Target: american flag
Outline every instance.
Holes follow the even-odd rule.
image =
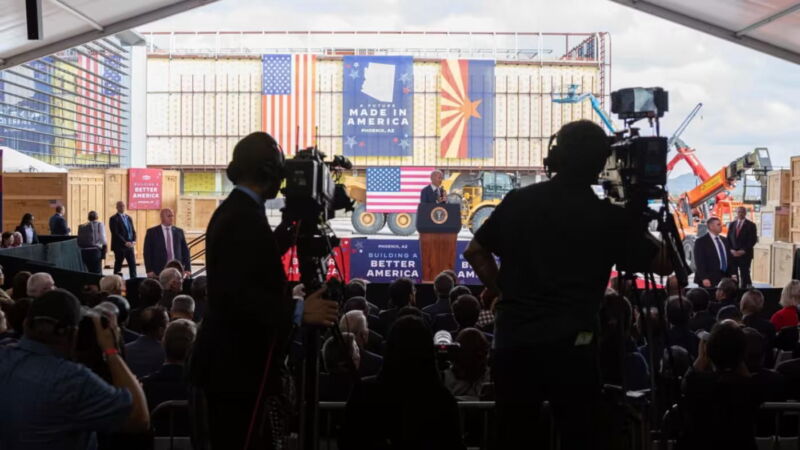
[[[367,169],[367,210],[371,212],[383,212],[387,213],[398,212],[416,212],[420,200],[421,190],[430,183],[430,174],[435,169],[428,167],[372,167]]]
[[[120,94],[121,74],[119,70],[119,61],[115,61],[112,57],[104,57],[98,52],[80,53],[78,55],[78,64],[81,69],[76,76],[77,91],[76,104],[76,149],[79,154],[101,153],[119,155],[119,140],[121,136],[121,109]]]
[[[304,148],[314,145],[316,103],[314,94],[316,77],[316,56],[307,54],[271,54],[262,56],[263,79],[262,92],[262,128],[276,139],[287,154],[293,154],[296,148]]]

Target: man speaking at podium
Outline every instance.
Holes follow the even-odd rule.
[[[446,203],[446,192],[441,186],[444,177],[442,171],[438,170],[434,170],[430,176],[431,180],[431,184],[425,187],[421,191],[421,196],[420,203]]]

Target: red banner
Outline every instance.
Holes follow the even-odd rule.
[[[326,279],[336,278],[345,283],[349,282],[350,246],[350,239],[341,239],[340,246],[333,249],[333,257],[328,258],[327,265],[327,274]],[[299,264],[295,248],[291,248],[282,258],[288,281],[299,281]]]
[[[159,210],[162,206],[162,169],[129,169],[129,194],[128,209],[133,210]]]

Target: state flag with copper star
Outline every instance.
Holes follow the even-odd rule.
[[[448,59],[441,62],[441,77],[439,119],[441,141],[440,146],[440,157],[445,158],[490,158],[493,154],[495,115],[495,62],[484,60],[468,60]]]

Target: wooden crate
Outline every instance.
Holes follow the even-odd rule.
[[[204,233],[211,218],[214,212],[224,197],[211,196],[209,197],[182,196],[179,200],[179,208],[180,212],[179,221],[181,227],[188,231]]]
[[[764,207],[760,214],[760,219],[759,238],[761,242],[769,243],[779,241],[787,242],[790,241],[790,211],[788,207]]]
[[[786,169],[770,171],[767,175],[767,204],[774,206],[784,206],[789,204],[792,200],[792,183],[791,172]]]
[[[794,243],[780,242],[776,242],[772,244],[771,267],[771,284],[776,287],[784,287],[792,278],[793,273],[794,255],[797,247]]]
[[[49,219],[54,213],[54,207],[58,204],[67,205],[67,185],[68,173],[8,173],[3,175],[3,231],[12,231],[20,224],[22,216],[26,213],[34,214],[34,225],[38,234],[49,234]]]
[[[800,178],[800,156],[792,156],[790,164],[791,176],[793,179]]]
[[[754,282],[771,284],[771,273],[772,251],[772,244],[760,243],[754,247],[754,258],[752,264],[752,279]]]

